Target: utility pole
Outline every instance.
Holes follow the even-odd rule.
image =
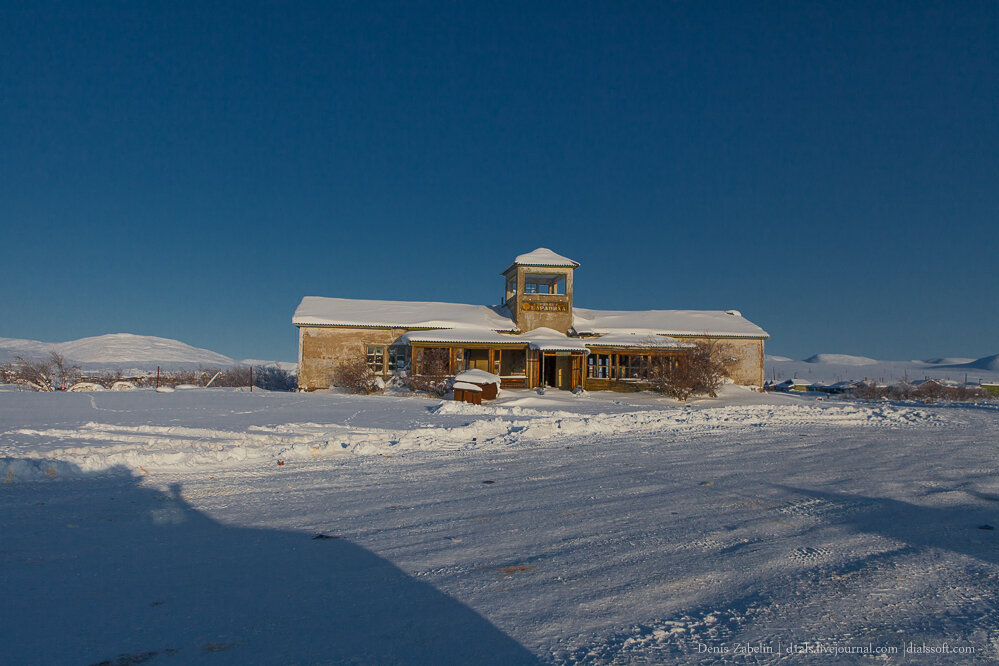
[[[160,366],[157,366],[157,371],[155,385],[156,389],[160,388],[159,387],[160,377]]]
[[[249,371],[249,381],[250,385],[249,390],[251,393],[253,390],[253,367],[251,364]]]

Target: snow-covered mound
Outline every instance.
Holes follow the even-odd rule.
[[[999,354],[995,354],[978,359],[962,365],[968,368],[992,371],[999,371]]]
[[[783,362],[792,361],[793,359],[784,356],[774,355],[769,355],[769,354],[765,356],[766,362]]]
[[[921,361],[916,361],[930,365],[957,365],[966,364],[976,361],[972,358],[962,357],[937,357],[939,358],[928,359]]]
[[[239,364],[233,358],[206,349],[198,348],[176,340],[151,336],[117,333],[58,343],[48,343],[30,340],[0,338],[0,360],[8,360],[17,355],[33,358],[39,358],[51,352],[55,352],[87,369],[102,368],[126,368],[145,369],[158,367],[171,368],[209,366],[227,367]]]
[[[389,427],[360,427],[310,422],[292,422],[275,425],[248,425],[242,429],[174,425],[129,425],[93,421],[67,428],[61,425],[0,431],[0,477],[12,482],[72,475],[71,468],[48,470],[51,460],[72,464],[78,475],[120,467],[137,471],[185,469],[217,464],[260,463],[273,460],[305,461],[348,454],[390,456],[409,451],[469,451],[479,449],[507,450],[518,447],[560,447],[591,438],[613,439],[646,436],[670,439],[710,431],[742,432],[793,427],[840,428],[891,428],[936,426],[940,418],[926,410],[892,405],[855,405],[781,404],[666,407],[616,413],[584,414],[561,410],[553,411],[498,405],[473,405],[445,400],[427,412],[433,416],[415,427],[386,417]],[[230,400],[225,394],[203,395],[200,405]],[[472,417],[459,425],[446,422],[444,418],[453,415]],[[149,400],[149,393],[136,398]]]
[[[197,348],[176,340],[151,336],[144,336],[125,333],[118,333],[87,338],[55,344],[57,351],[67,357],[84,363],[133,362],[196,362],[214,365],[234,365],[235,360],[227,356],[205,349]]]
[[[821,353],[811,356],[803,361],[807,363],[815,363],[856,366],[871,365],[879,363],[877,360],[866,357],[841,354],[833,354]]]

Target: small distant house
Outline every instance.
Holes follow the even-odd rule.
[[[446,355],[451,376],[475,368],[500,376],[503,388],[551,387],[560,389],[627,390],[640,386],[653,360],[679,364],[699,340],[725,341],[733,381],[748,385],[763,385],[764,342],[770,335],[735,311],[673,310],[615,311],[584,309],[574,305],[573,274],[580,264],[543,247],[519,256],[502,272],[504,293],[500,306],[447,303],[348,299],[310,296],[303,298],[292,319],[299,332],[299,387],[303,390],[328,389],[332,370],[338,362],[363,356],[374,373],[384,376],[405,372],[419,375],[431,349]]]
[[[843,380],[832,384],[823,386],[818,390],[831,394],[842,394],[851,392],[863,386],[863,382],[855,380]]]
[[[816,390],[813,384],[804,380],[796,378],[791,378],[775,385],[774,390],[782,392],[789,392],[793,391],[798,392],[806,392]]]

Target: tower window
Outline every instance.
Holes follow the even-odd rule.
[[[525,274],[524,294],[543,294],[566,295],[566,274]]]

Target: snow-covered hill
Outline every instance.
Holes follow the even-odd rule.
[[[873,365],[879,362],[872,358],[842,354],[816,354],[804,360],[807,363],[816,363],[855,366]]]
[[[940,357],[927,360],[886,361],[853,355],[820,353],[803,360],[794,360],[781,356],[767,355],[765,359],[766,379],[780,381],[795,377],[815,382],[830,383],[846,380],[872,380],[888,383],[904,380],[915,380],[927,378],[946,379],[976,383],[981,381],[992,382],[999,381],[999,354],[973,359],[958,357]]]
[[[213,367],[229,367],[242,363],[230,357],[207,349],[198,348],[176,340],[152,336],[117,333],[57,343],[48,343],[31,340],[0,338],[0,363],[19,355],[31,358],[40,358],[53,351],[87,370],[105,369],[140,370],[154,370],[158,366],[165,369],[195,368],[200,366]],[[254,361],[260,366],[266,363]],[[283,367],[289,364],[279,364]]]

